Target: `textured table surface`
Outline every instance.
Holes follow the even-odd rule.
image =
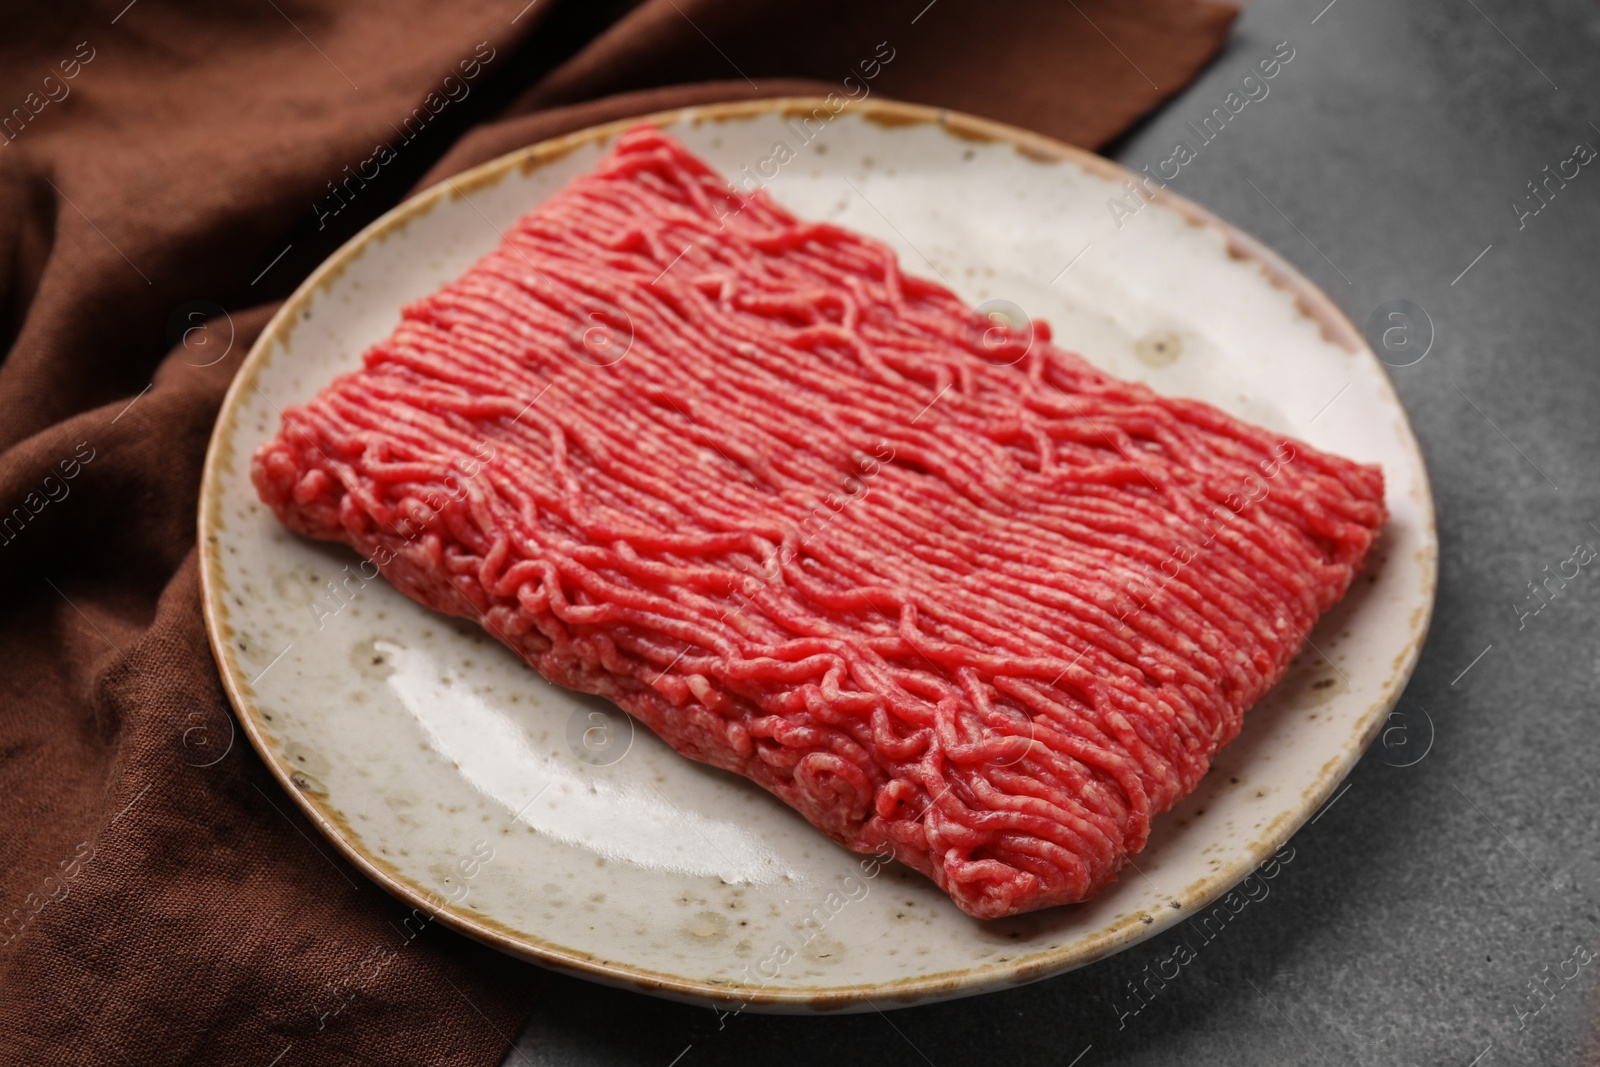
[[[1539,601],[1528,584],[1574,568],[1575,547],[1600,543],[1600,362],[1593,351],[1599,294],[1600,168],[1571,161],[1580,142],[1600,151],[1600,9],[1582,0],[1522,5],[1499,0],[1257,0],[1241,19],[1229,47],[1195,85],[1110,151],[1128,166],[1154,165],[1280,41],[1289,40],[1296,58],[1172,185],[1278,249],[1363,326],[1391,301],[1411,301],[1432,321],[1410,338],[1427,356],[1386,354],[1429,465],[1441,534],[1440,584],[1431,634],[1385,747],[1376,744],[1348,778],[1348,788],[1291,842],[1295,854],[1270,887],[1136,1014],[1127,1014],[1126,984],[1176,948],[1176,929],[1089,968],[1011,991],[926,1007],[827,1019],[718,1015],[551,974],[540,1009],[507,1062],[526,1065],[875,1064],[1400,1064],[1494,1067],[1591,1063],[1600,1045],[1590,1023],[1600,990],[1600,785],[1596,693],[1600,677],[1600,559]],[[1577,167],[1537,213],[1527,182]]]

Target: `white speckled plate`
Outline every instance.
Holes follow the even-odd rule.
[[[481,941],[573,974],[685,1000],[794,1012],[886,1007],[977,993],[1083,966],[1164,929],[1242,880],[1321,805],[1374,737],[1409,676],[1427,629],[1435,588],[1436,536],[1425,470],[1403,410],[1372,352],[1330,301],[1270,251],[1191,204],[1165,196],[1117,224],[1107,206],[1130,175],[1100,158],[1015,129],[932,109],[866,101],[832,117],[822,101],[780,100],[700,108],[651,117],[728,175],[771,173],[770,192],[801,215],[838,221],[893,243],[908,270],[943,276],[967,301],[1006,300],[1051,323],[1059,342],[1114,372],[1192,397],[1385,469],[1392,517],[1369,571],[1313,636],[1315,646],[1259,707],[1194,795],[1158,822],[1138,867],[1091,902],[986,924],[966,917],[922,876],[845,852],[756,786],[682,758],[604,702],[553,687],[473,626],[429,612],[364,573],[354,553],[290,536],[257,500],[248,476],[249,454],[278,427],[278,409],[306,399],[392,329],[400,306],[461,274],[517,217],[597,161],[626,123],[589,130],[513,153],[412,198],[352,239],[303,284],[260,337],[227,397],[206,464],[199,522],[205,610],[216,657],[245,731],[287,790],[347,857],[388,890]]]

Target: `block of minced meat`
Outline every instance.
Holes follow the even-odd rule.
[[[1189,793],[1352,580],[1385,520],[1382,473],[1189,401],[1112,377],[1051,343],[1046,325],[978,314],[943,286],[903,272],[891,248],[844,228],[797,218],[765,193],[739,191],[663,132],[644,126],[624,134],[604,160],[509,228],[501,244],[450,285],[404,308],[395,331],[307,403],[284,411],[281,431],[252,457],[257,492],[292,531],[353,546],[405,594],[435,610],[476,620],[552,682],[613,700],[684,755],[751,778],[849,849],[892,854],[931,878],[969,915],[992,918],[1091,898],[1144,846],[1152,819]]]

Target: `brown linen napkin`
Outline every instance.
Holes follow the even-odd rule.
[[[1235,12],[1210,0],[847,3],[759,4],[728,0],[334,3],[330,0],[255,0],[226,8],[168,0],[46,6],[0,37],[0,607],[0,1056],[7,1063],[495,1064],[532,1005],[540,972],[433,925],[409,941],[400,924],[409,911],[344,863],[271,778],[234,723],[206,643],[197,590],[194,531],[200,465],[223,390],[279,298],[343,240],[414,188],[540,138],[633,114],[717,99],[831,91],[878,56],[872,92],[977,112],[1094,148],[1184,85],[1221,44]],[[374,164],[376,145],[399,146]]]

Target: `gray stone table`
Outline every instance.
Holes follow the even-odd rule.
[[[1293,839],[1294,864],[1124,1029],[1110,1007],[1115,990],[1172,947],[1173,931],[1086,969],[1000,994],[888,1013],[822,1018],[738,1016],[721,1029],[714,1013],[551,975],[539,1010],[507,1062],[527,1065],[934,1064],[1110,1064],[1537,1066],[1592,1062],[1600,944],[1600,743],[1595,696],[1600,673],[1600,567],[1587,567],[1538,615],[1518,618],[1531,582],[1555,571],[1581,541],[1600,545],[1600,364],[1594,352],[1600,297],[1600,164],[1585,166],[1535,214],[1526,183],[1558,168],[1580,141],[1600,149],[1600,8],[1584,0],[1529,4],[1484,0],[1258,0],[1243,16],[1227,49],[1197,83],[1111,150],[1133,168],[1158,161],[1282,39],[1297,49],[1294,61],[1172,185],[1275,247],[1329,293],[1360,326],[1385,302],[1408,299],[1426,310],[1436,333],[1426,359],[1389,372],[1410,414],[1430,468],[1441,537],[1440,585],[1431,636],[1400,707],[1435,724],[1432,751],[1411,767],[1375,746],[1353,771],[1345,795]]]

